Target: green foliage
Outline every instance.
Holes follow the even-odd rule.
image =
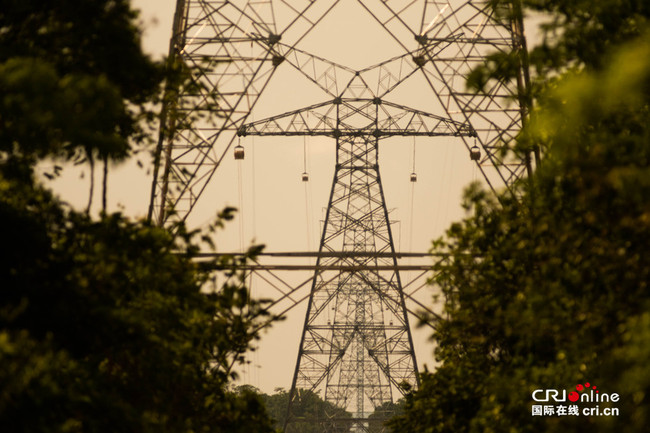
[[[376,407],[372,414],[369,415],[368,430],[371,433],[380,433],[388,431],[386,423],[389,419],[402,414],[406,400],[402,398],[395,403],[391,402],[386,402]]]
[[[343,409],[323,400],[320,396],[312,391],[299,390],[298,395],[292,407],[292,416],[293,422],[290,426],[288,431],[297,433],[324,432],[347,432],[352,424],[345,420],[351,419],[351,414]],[[269,416],[273,419],[276,430],[281,431],[286,421],[289,397],[289,393],[281,388],[276,389],[274,394],[259,394],[258,390],[248,385],[244,385],[236,388],[237,393],[258,393],[261,397]],[[373,413],[368,416],[368,432],[382,432],[386,431],[385,423],[387,419],[399,414],[403,411],[405,400],[401,399],[397,403],[387,402],[377,407]],[[321,420],[314,423],[313,420]]]
[[[434,372],[423,374],[421,389],[407,398],[404,414],[390,422],[394,432],[512,432],[646,431],[650,404],[650,378],[647,373],[650,301],[650,263],[646,252],[650,241],[650,130],[650,35],[634,29],[640,36],[610,52],[600,52],[598,63],[584,53],[583,65],[554,78],[536,100],[536,108],[521,140],[530,140],[546,149],[545,158],[532,181],[517,185],[517,200],[507,193],[495,198],[475,185],[467,190],[465,204],[470,216],[449,228],[446,238],[433,244],[436,251],[449,254],[449,259],[436,267],[435,283],[442,289],[446,313],[436,324],[436,356],[442,365]],[[532,390],[543,388],[567,389],[584,382],[596,383],[602,391],[620,393],[620,417],[531,417]],[[563,7],[561,15],[580,6],[584,17],[607,21],[603,11],[613,12],[614,3],[647,11],[646,2],[601,2],[590,13],[585,2],[543,2]],[[561,28],[584,43],[592,36],[596,45],[604,35],[587,27],[579,36],[577,20]],[[637,19],[636,11],[626,18],[612,17],[614,24],[603,22],[604,29]],[[631,34],[612,35],[604,46],[632,38]],[[565,57],[564,66],[576,59]]]
[[[262,408],[247,396],[240,398],[224,391],[235,366],[257,336],[254,331],[266,317],[262,303],[250,300],[242,281],[234,276],[219,289],[208,293],[203,290],[208,275],[192,259],[198,233],[185,233],[175,237],[165,230],[131,222],[116,214],[94,222],[86,215],[67,210],[38,185],[27,185],[0,177],[0,236],[12,246],[12,254],[0,266],[3,284],[0,294],[0,370],[5,373],[0,400],[0,423],[13,431],[113,431],[239,431],[254,425],[262,431],[270,431]]]
[[[346,420],[351,419],[351,414],[343,409],[323,400],[318,394],[307,390],[299,390],[296,398],[292,407],[292,416],[293,422],[290,426],[288,432],[302,433],[317,432],[347,432],[352,424]],[[249,385],[244,385],[236,388],[237,393],[251,393],[260,395],[268,414],[273,419],[276,430],[281,431],[286,421],[289,397],[289,393],[281,388],[276,388],[275,393],[270,395],[261,393],[255,388]],[[386,431],[385,423],[387,419],[402,413],[405,403],[405,399],[400,399],[397,403],[387,402],[377,407],[373,413],[368,416],[368,432],[382,432]],[[313,420],[321,420],[314,423]]]
[[[133,144],[142,141],[152,113],[145,106],[156,102],[161,69],[142,53],[133,11],[126,0],[65,0],[49,2],[5,1],[0,9],[0,236],[5,252],[0,268],[0,430],[10,432],[271,432],[271,422],[257,396],[227,391],[236,367],[257,337],[261,324],[273,319],[265,311],[265,302],[249,298],[240,265],[261,250],[254,246],[244,258],[222,257],[217,261],[197,262],[197,253],[206,247],[214,248],[211,235],[233,217],[234,209],[225,209],[205,231],[189,231],[181,224],[173,232],[115,214],[102,213],[100,220],[70,209],[34,178],[34,166],[45,156],[80,162],[97,158],[116,161],[130,156]],[[218,266],[228,270],[220,285],[210,279],[211,270]]]
[[[625,391],[625,398],[620,405],[621,412],[627,418],[626,427],[633,432],[641,432],[647,429],[650,411],[648,411],[650,390],[650,373],[647,367],[650,356],[650,314],[646,304],[646,311],[638,315],[633,316],[619,327],[622,339],[622,344],[614,350],[612,358],[606,365],[610,380],[615,380],[619,388]]]
[[[526,8],[548,14],[548,18],[543,25],[544,41],[533,53],[535,64],[540,71],[551,69],[563,69],[572,64],[576,63],[598,68],[607,65],[603,54],[614,50],[620,45],[633,40],[644,32],[647,27],[650,16],[650,4],[643,0],[600,0],[596,2],[589,0],[522,0]]]
[[[0,336],[0,382],[2,389],[0,396],[0,412],[4,428],[16,431],[63,431],[80,431],[79,420],[65,414],[71,413],[72,405],[83,405],[83,398],[71,390],[74,385],[79,386],[79,381],[86,378],[76,373],[78,366],[65,352],[54,349],[50,341],[35,342],[26,331],[16,332],[1,331]]]
[[[0,63],[15,57],[27,57],[36,58],[53,65],[61,77],[70,74],[82,74],[98,77],[104,76],[119,89],[119,93],[126,99],[136,103],[148,101],[157,91],[161,75],[160,68],[142,53],[139,33],[136,23],[137,13],[131,9],[129,0],[60,0],[45,2],[38,0],[4,0],[0,11]]]
[[[484,91],[488,81],[496,77],[505,80],[512,80],[516,78],[519,65],[519,60],[516,53],[503,53],[499,52],[488,55],[485,59],[484,64],[475,67],[469,74],[466,79],[467,87],[474,91]]]
[[[115,160],[125,159],[135,144],[147,141],[144,119],[151,119],[153,115],[146,103],[155,102],[162,77],[162,68],[141,52],[139,32],[134,22],[137,16],[126,0],[68,0],[42,3],[34,0],[4,1],[0,13],[0,158],[27,158],[29,163],[45,156],[61,157],[79,162],[97,157]]]
[[[349,431],[349,425],[344,420],[351,418],[351,414],[329,402],[325,401],[317,394],[312,391],[300,389],[297,394],[292,405],[292,422],[286,433],[315,433],[320,432],[341,433]],[[289,392],[279,388],[274,395],[261,394],[264,404],[270,416],[274,420],[276,429],[281,430],[286,422],[289,397]]]
[[[129,123],[130,119],[122,98],[116,88],[104,77],[75,74],[60,76],[53,65],[34,58],[12,58],[0,66],[0,151],[8,155],[33,157],[60,156],[70,158],[79,157],[78,151],[89,147],[101,157],[109,156],[114,159],[121,159],[126,156],[129,146],[127,139],[129,133],[120,126]]]
[[[493,11],[493,17],[507,27],[511,26],[511,19],[521,11],[525,15],[534,13],[536,22],[541,21],[540,29],[542,34],[542,41],[526,53],[524,62],[529,64],[532,81],[523,98],[543,98],[548,86],[553,86],[558,76],[572,69],[585,69],[592,70],[606,68],[610,60],[606,54],[614,52],[620,45],[634,40],[645,33],[650,25],[650,3],[643,0],[489,0]],[[477,66],[467,75],[467,87],[475,91],[483,91],[490,80],[501,81],[515,81],[520,63],[519,54],[517,50],[511,53],[498,52],[487,56],[483,64]]]

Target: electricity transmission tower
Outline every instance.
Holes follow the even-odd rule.
[[[400,270],[381,180],[378,157],[380,140],[392,137],[457,137],[458,143],[465,146],[491,188],[509,188],[533,168],[533,150],[517,155],[506,152],[526,118],[527,58],[519,0],[497,3],[493,1],[371,0],[177,0],[169,64],[187,70],[191,77],[184,85],[169,85],[161,119],[161,133],[156,155],[149,216],[161,225],[185,220],[202,197],[216,170],[241,136],[328,136],[336,143],[336,166],[295,369],[285,430],[298,433],[306,423],[323,431],[381,431],[371,423],[374,410],[392,404],[405,393],[403,385],[418,386],[417,369]],[[301,49],[302,42],[335,8],[359,4],[403,52],[364,69],[352,69]],[[292,68],[323,91],[322,102],[252,122],[250,114],[272,78],[280,68]],[[466,74],[490,62],[503,62],[514,69],[515,80],[486,80],[482,93],[466,90]],[[315,391],[328,402],[347,411],[348,415],[322,413],[306,418],[297,415],[302,390]],[[431,94],[427,110],[415,109],[394,95],[407,83],[415,80]]]
[[[317,273],[313,282],[291,389],[286,431],[304,431],[303,424],[320,425],[323,431],[364,431],[375,408],[391,403],[404,393],[403,385],[417,386],[417,366],[390,224],[379,171],[379,139],[395,136],[445,136],[472,137],[477,134],[468,125],[391,103],[382,99],[391,89],[386,89],[379,95],[373,93],[364,79],[367,71],[350,72],[352,77],[336,97],[330,101],[241,126],[238,135],[326,135],[336,140],[336,168],[319,253],[338,255],[319,259],[317,264],[332,270]],[[352,418],[329,417],[326,413],[307,418],[294,417],[294,406],[300,404],[298,390],[322,390],[326,401],[352,411]]]

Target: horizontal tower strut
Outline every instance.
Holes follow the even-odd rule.
[[[312,257],[316,258],[335,257],[370,257],[393,258],[407,258],[430,257],[448,257],[449,255],[445,253],[415,252],[375,252],[369,251],[365,252],[343,251],[325,251],[321,252],[264,252],[257,254],[257,256],[282,257]],[[203,258],[216,258],[224,256],[231,257],[245,256],[245,253],[236,253],[199,253],[196,257]]]
[[[237,135],[242,136],[252,135],[261,136],[329,136],[334,138],[347,137],[371,137],[378,138],[394,136],[441,136],[474,137],[478,134],[470,125],[387,101],[380,98],[335,98],[331,100],[242,125],[237,131]]]
[[[254,271],[262,271],[266,270],[273,271],[277,271],[281,270],[292,271],[308,270],[313,271],[338,271],[342,272],[379,271],[427,271],[431,270],[431,265],[365,265],[271,265],[248,264],[244,265],[238,265],[238,269]],[[216,265],[212,268],[215,270],[222,270],[229,269],[229,266]]]
[[[432,271],[433,264],[401,265],[397,264],[379,265],[367,265],[354,261],[352,265],[341,262],[326,265],[322,263],[315,265],[273,264],[247,263],[239,265],[238,269],[249,271],[302,271],[306,270],[313,271],[319,271],[336,270],[342,272],[369,271]],[[324,251],[322,252],[273,252],[257,254],[261,257],[288,258],[311,258],[324,259],[328,258],[345,259],[390,259],[423,258],[431,257],[446,258],[448,254],[443,254],[408,252],[380,252]],[[206,263],[208,259],[217,259],[221,257],[244,257],[245,253],[201,253],[196,256],[198,262]],[[215,264],[211,269],[218,270],[228,269],[227,266]]]

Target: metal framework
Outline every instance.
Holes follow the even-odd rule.
[[[453,136],[469,150],[477,145],[482,152],[472,154],[487,184],[494,189],[507,188],[533,169],[533,150],[517,156],[508,150],[527,115],[526,89],[528,84],[526,49],[519,1],[427,0],[178,0],[170,49],[170,66],[176,66],[191,78],[182,85],[169,85],[161,118],[161,132],[156,154],[149,217],[162,226],[185,220],[197,204],[221,162],[240,135],[272,136],[325,135],[336,141],[336,167],[311,290],[290,396],[285,432],[299,432],[303,423],[320,426],[320,431],[381,431],[371,421],[374,409],[387,407],[404,393],[403,384],[418,386],[417,368],[402,284],[379,169],[379,141],[393,136]],[[356,70],[307,52],[300,45],[333,9],[353,2],[361,6],[404,53],[367,68]],[[254,122],[246,122],[269,82],[280,68],[292,68],[324,91],[323,102]],[[515,80],[488,80],[482,92],[467,91],[465,82],[468,72],[496,60],[515,68]],[[327,401],[347,411],[349,416],[321,413],[306,420],[294,412],[300,400],[300,389],[316,391]],[[407,83],[417,79],[431,94],[427,111],[411,108],[393,97]],[[280,298],[291,299],[292,289]]]
[[[378,408],[395,401],[406,392],[405,384],[412,388],[418,385],[417,365],[404,297],[379,169],[379,139],[394,136],[476,136],[475,131],[468,125],[385,101],[368,87],[361,73],[355,73],[341,92],[330,101],[244,125],[238,131],[238,135],[322,135],[336,139],[336,167],[319,253],[337,252],[345,254],[318,257],[316,267],[319,271],[313,281],[290,394],[286,432],[304,430],[303,423],[320,425],[323,431],[367,431],[369,416]],[[351,412],[351,418],[341,417],[329,418],[326,413],[306,418],[297,415],[300,397],[299,390],[320,391],[325,401]]]
[[[527,60],[519,0],[501,2],[495,11],[492,0],[353,0],[367,10],[369,19],[377,22],[404,51],[403,55],[362,71],[356,71],[300,50],[301,43],[342,0],[177,0],[173,34],[170,44],[170,65],[187,68],[192,78],[185,86],[169,85],[161,118],[161,133],[156,152],[149,218],[162,225],[185,220],[195,207],[236,138],[236,133],[244,124],[263,91],[279,68],[293,68],[335,99],[356,75],[353,86],[360,85],[356,97],[368,97],[368,89],[381,98],[415,76],[419,77],[432,92],[430,112],[471,126],[477,133],[476,141],[482,152],[477,164],[487,184],[494,189],[507,188],[532,169],[531,151],[519,156],[501,151],[510,146],[526,117]],[[490,80],[482,92],[469,92],[465,85],[466,75],[476,67],[494,61],[493,53],[500,53],[516,67],[516,81]],[[463,138],[468,150],[473,144],[473,139]]]
[[[411,277],[410,282],[402,287],[402,294],[411,304],[415,304],[415,308],[409,308],[407,303],[406,311],[417,319],[422,319],[422,311],[433,317],[439,316],[431,307],[422,303],[416,299],[416,295],[423,289],[428,286],[427,279],[430,275],[433,263],[438,264],[449,258],[447,254],[415,253],[408,253],[368,252],[364,253],[354,252],[283,252],[261,253],[253,263],[244,263],[237,265],[240,269],[256,274],[278,293],[272,301],[269,310],[277,311],[277,315],[282,316],[312,296],[310,292],[300,298],[294,298],[307,286],[311,287],[315,279],[320,277],[321,273],[332,270],[349,272],[356,271],[382,271],[415,272]],[[328,259],[332,258],[347,259],[366,259],[364,264],[344,265],[325,265],[323,260],[319,265],[271,264],[263,263],[264,259],[269,257],[275,260],[302,258],[308,258]],[[211,262],[217,271],[229,271],[228,267],[215,266],[212,260],[220,256],[235,257],[243,257],[243,253],[203,253],[198,255],[197,260],[204,266]],[[277,271],[313,271],[311,277],[298,284],[291,284],[278,275]],[[367,260],[376,258],[389,259],[398,263],[386,265],[372,265],[372,260]],[[418,258],[421,264],[399,264],[404,259],[412,260]],[[260,324],[260,329],[271,323]],[[434,325],[424,323],[434,329]]]

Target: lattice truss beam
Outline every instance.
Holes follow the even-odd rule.
[[[471,126],[432,114],[384,101],[377,97],[371,99],[338,97],[329,101],[244,125],[237,131],[239,136],[253,135],[262,136],[315,136],[319,135],[332,137],[372,135],[377,138],[393,136],[475,136],[476,132],[472,130]]]
[[[264,90],[278,68],[292,68],[313,82],[334,100],[345,94],[352,99],[381,99],[386,110],[399,110],[385,101],[389,93],[416,75],[430,86],[439,117],[457,122],[474,131],[482,153],[477,163],[486,181],[493,189],[508,188],[532,168],[529,155],[518,157],[500,151],[511,145],[526,115],[525,88],[528,77],[525,67],[519,67],[515,82],[490,80],[481,94],[467,91],[465,81],[467,74],[476,67],[485,64],[492,53],[504,53],[524,64],[525,49],[520,11],[505,8],[495,13],[490,0],[431,1],[427,0],[356,0],[403,50],[404,54],[363,70],[356,71],[301,50],[300,43],[343,0],[178,0],[170,56],[173,61],[192,69],[192,84],[178,89],[169,88],[163,112],[160,138],[157,150],[149,214],[161,225],[185,219],[193,210]],[[474,139],[468,135],[462,139],[469,149],[474,143]]]
[[[415,386],[417,372],[406,312],[419,319],[425,310],[433,318],[438,314],[417,299],[431,299],[427,280],[431,272],[431,260],[442,261],[448,257],[416,253],[392,253],[389,228],[385,218],[385,208],[377,197],[381,183],[372,172],[370,181],[357,176],[359,189],[352,191],[344,179],[352,170],[342,170],[339,182],[338,192],[328,225],[326,249],[317,253],[267,253],[244,267],[278,292],[269,309],[282,316],[304,301],[309,301],[309,310],[301,344],[300,362],[292,395],[293,404],[301,399],[302,390],[316,391],[328,401],[353,413],[352,418],[323,413],[307,419],[293,416],[285,432],[299,431],[306,426],[320,426],[318,431],[365,431],[374,408],[402,396],[400,385],[406,382]],[[318,257],[317,265],[264,265],[265,260],[297,257]],[[297,284],[286,281],[277,272],[287,270],[315,270],[314,276]],[[399,262],[407,259],[427,262],[419,265],[404,265]],[[403,272],[410,272],[410,281],[402,286],[400,279]],[[355,210],[345,210],[351,198],[357,203]],[[382,420],[375,418],[375,430]],[[410,309],[406,305],[406,299],[413,305]],[[358,206],[363,201],[368,205]]]
[[[336,168],[317,261],[308,299],[308,305],[291,392],[287,431],[299,431],[301,422],[322,424],[324,431],[368,431],[368,416],[380,405],[393,401],[402,393],[401,382],[417,386],[417,368],[405,301],[409,296],[402,286],[378,165],[379,140],[391,136],[458,136],[468,149],[476,142],[483,149],[478,165],[490,187],[509,187],[531,167],[530,158],[516,159],[500,151],[511,144],[525,118],[525,68],[519,68],[516,82],[489,81],[482,93],[466,91],[465,78],[471,70],[488,62],[494,52],[506,54],[505,58],[522,59],[523,43],[520,19],[514,10],[494,11],[491,1],[355,0],[405,52],[401,55],[361,70],[354,70],[302,50],[300,43],[341,0],[235,0],[227,1],[179,0],[171,51],[176,62],[193,68],[191,83],[177,91],[170,89],[164,109],[150,212],[161,225],[188,217],[237,135],[326,135],[336,140]],[[324,102],[247,124],[247,118],[278,68],[291,68],[319,87],[326,95]],[[291,409],[302,389],[319,391],[326,400],[351,412],[352,419],[297,419]],[[432,112],[417,110],[392,100],[398,88],[417,77],[430,91]],[[295,306],[294,289],[284,293],[280,300]]]
[[[378,407],[395,400],[404,393],[403,383],[415,388],[418,383],[417,366],[399,271],[381,268],[398,266],[379,171],[379,139],[393,135],[472,136],[477,135],[470,127],[455,121],[383,101],[376,96],[371,99],[348,98],[345,92],[334,100],[242,126],[238,132],[242,135],[325,135],[335,138],[337,151],[335,174],[319,251],[331,253],[353,253],[343,257],[332,256],[330,260],[318,261],[317,268],[332,269],[316,275],[313,281],[290,396],[287,431],[299,431],[302,422],[319,423],[319,419],[299,420],[293,411],[300,388],[320,392],[326,400],[352,413],[352,420],[339,419],[340,429],[352,422],[352,429],[363,430],[369,415]],[[354,96],[373,96],[372,91],[364,84],[345,89]],[[355,74],[353,82],[361,75]]]
[[[324,390],[325,400],[352,411],[355,419],[365,419],[376,406],[393,401],[393,396],[403,381],[415,386],[417,370],[398,272],[369,270],[341,271],[343,267],[352,265],[360,268],[396,264],[395,260],[388,258],[351,256],[347,258],[334,257],[321,263],[326,266],[340,269],[319,274],[314,281],[292,389]],[[377,138],[367,135],[360,137],[341,137],[337,139],[337,166],[321,244],[321,251],[363,253],[395,253],[377,163]]]

